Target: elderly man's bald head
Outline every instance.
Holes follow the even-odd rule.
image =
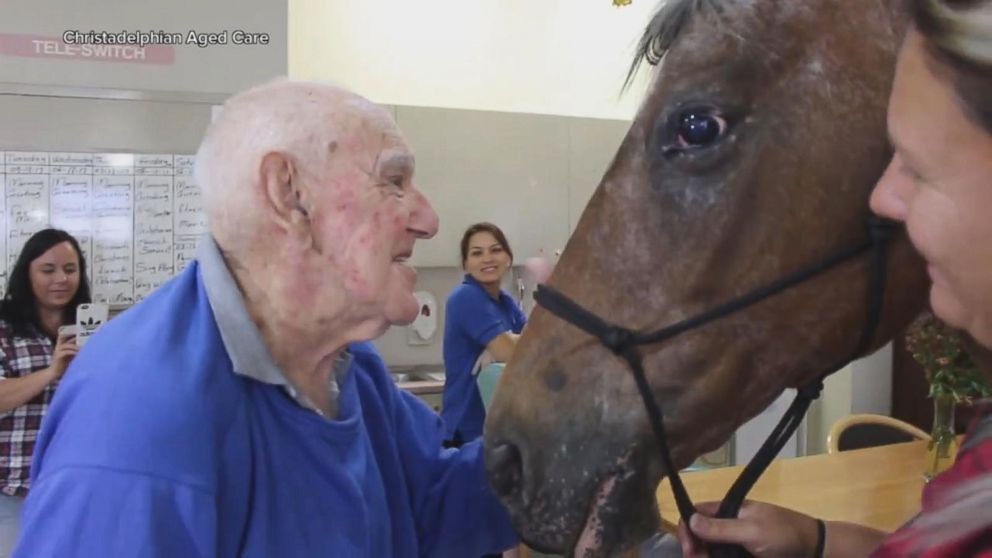
[[[341,142],[366,121],[380,121],[392,126],[392,119],[385,109],[343,88],[328,84],[279,80],[255,87],[231,98],[226,102],[219,117],[209,128],[197,153],[195,177],[203,192],[205,208],[214,236],[227,236],[226,232],[237,231],[242,238],[259,223],[260,205],[252,186],[258,182],[260,162],[267,153],[278,152],[290,157],[305,170],[320,173],[329,165]]]
[[[410,323],[420,310],[413,292],[416,274],[406,263],[418,239],[433,237],[439,224],[435,211],[414,182],[415,158],[389,112],[358,96],[334,86],[280,81],[252,89],[231,99],[208,132],[198,154],[196,173],[204,194],[210,229],[250,303],[265,306],[257,314],[284,313],[291,322],[318,329],[332,326],[350,331],[348,341],[374,338],[390,324]]]

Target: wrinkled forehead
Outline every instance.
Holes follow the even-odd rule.
[[[352,97],[341,103],[335,112],[335,117],[340,120],[339,128],[345,148],[351,151],[353,155],[362,158],[370,157],[380,163],[389,161],[393,162],[407,158],[412,158],[411,150],[388,110],[362,98]]]

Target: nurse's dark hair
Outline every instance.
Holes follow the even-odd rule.
[[[79,258],[79,283],[77,291],[67,305],[63,313],[63,325],[73,324],[76,320],[76,309],[79,304],[91,302],[90,288],[88,283],[86,263],[78,241],[69,233],[60,229],[48,228],[40,231],[31,236],[24,245],[9,276],[4,296],[0,304],[0,319],[8,322],[16,336],[32,336],[38,334],[31,330],[42,331],[36,299],[30,277],[30,264],[54,246],[66,242],[72,246]]]
[[[469,243],[473,235],[482,232],[487,232],[493,235],[510,257],[512,263],[513,258],[513,253],[504,233],[499,227],[494,224],[487,222],[481,222],[469,226],[464,233],[460,245],[463,268],[468,255]]]
[[[959,100],[967,115],[987,132],[992,134],[992,0],[909,0],[910,9],[915,26],[924,37],[929,52],[937,64],[932,66],[938,77],[942,74],[951,81]]]

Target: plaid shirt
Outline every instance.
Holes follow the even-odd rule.
[[[0,415],[0,492],[7,495],[23,497],[27,495],[30,481],[30,467],[35,443],[42,419],[51,401],[57,382],[53,382],[35,397],[23,405]],[[54,347],[51,341],[39,332],[29,337],[14,336],[10,325],[4,319],[0,322],[0,379],[23,377],[33,372],[47,367],[50,363]]]
[[[886,539],[880,547],[874,551],[871,558],[910,557],[916,558],[977,557],[992,558],[992,402],[986,401],[981,404],[979,416],[972,425],[951,469],[933,479],[924,489],[922,499],[922,512]]]

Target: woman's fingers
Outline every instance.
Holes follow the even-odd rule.
[[[717,519],[696,513],[690,519],[690,527],[695,535],[711,543],[727,543],[745,546],[755,541],[759,534],[756,523],[745,519]]]
[[[682,554],[683,558],[706,558],[705,548],[699,542],[689,531],[685,523],[680,521],[677,536],[681,546]]]

